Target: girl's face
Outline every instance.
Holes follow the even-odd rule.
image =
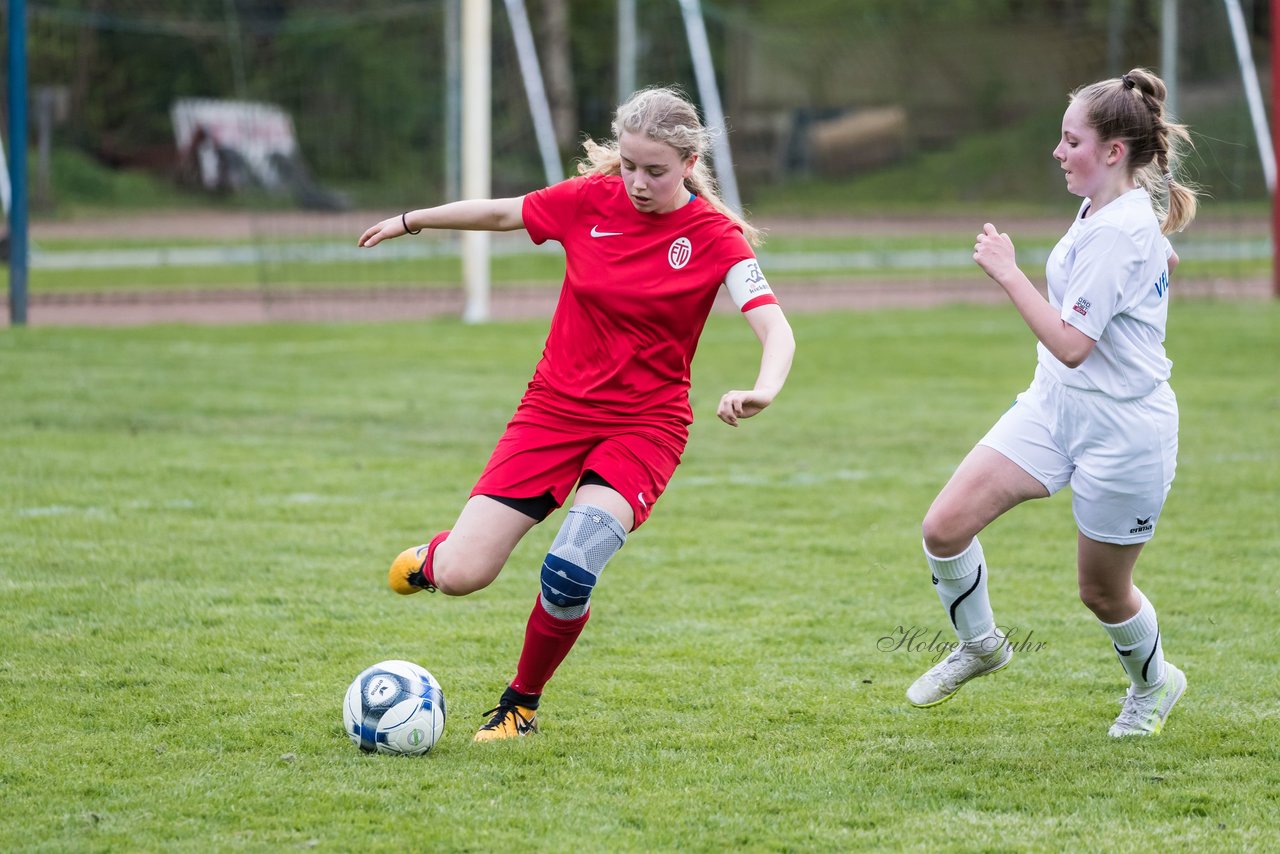
[[[1061,139],[1052,154],[1066,172],[1067,189],[1073,194],[1083,197],[1095,197],[1111,177],[1111,168],[1124,156],[1114,142],[1100,140],[1096,132],[1087,122],[1087,105],[1078,99],[1069,105],[1063,116]]]
[[[682,160],[678,151],[670,145],[650,139],[646,136],[624,131],[619,138],[619,151],[621,159],[621,175],[630,199],[637,210],[652,213],[669,213],[681,207],[688,201],[689,193],[683,182],[690,174],[697,159],[697,154]]]

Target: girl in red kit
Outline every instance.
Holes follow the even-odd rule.
[[[529,618],[516,674],[475,740],[503,739],[537,732],[536,712],[545,685],[574,644],[589,617],[591,594],[606,563],[649,515],[680,461],[693,417],[688,398],[691,359],[720,285],[724,284],[762,344],[761,363],[753,388],[725,392],[716,415],[731,427],[765,409],[783,388],[796,345],[789,325],[750,248],[759,232],[723,205],[702,157],[710,141],[692,105],[675,90],[651,87],[619,106],[612,127],[616,141],[602,145],[588,139],[580,176],[519,198],[462,201],[394,216],[368,229],[358,241],[363,248],[425,228],[507,231],[526,228],[535,244],[555,239],[565,248],[566,275],[543,353],[526,392],[454,526],[395,558],[388,578],[393,589],[405,595],[424,589],[462,596],[484,588],[497,577],[520,538],[573,495],[572,505],[543,563],[540,592]]]

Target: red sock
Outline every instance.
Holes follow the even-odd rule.
[[[512,688],[524,694],[539,695],[560,664],[573,646],[590,616],[590,611],[578,618],[567,620],[553,618],[542,606],[540,599],[535,604],[527,623],[524,642],[515,677],[510,684]]]
[[[436,548],[450,535],[450,530],[446,530],[439,533],[429,542],[427,552],[426,558],[423,564],[422,569],[425,579],[433,588],[437,586],[434,577],[433,561]]]

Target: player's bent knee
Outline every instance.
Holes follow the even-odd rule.
[[[1081,585],[1079,589],[1079,595],[1082,602],[1089,610],[1100,616],[1108,616],[1124,609],[1126,605],[1128,596],[1127,591],[1121,592],[1116,592],[1100,586],[1086,585]]]
[[[936,557],[948,557],[958,554],[964,550],[976,535],[963,529],[953,514],[931,508],[922,524],[922,536],[926,550]]]
[[[625,543],[626,533],[619,521],[605,509],[590,504],[581,504],[570,508],[568,515],[542,565],[540,601],[544,610],[556,619],[567,620],[580,618],[587,612],[592,592],[606,563]]]
[[[495,580],[502,568],[501,562],[495,565],[493,561],[482,556],[471,554],[464,548],[446,548],[450,541],[445,541],[436,552],[433,563],[435,586],[442,593],[453,596],[464,596],[485,588]]]

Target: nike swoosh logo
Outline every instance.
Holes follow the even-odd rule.
[[[590,233],[590,237],[597,238],[615,236],[620,236],[625,233],[619,232],[602,232],[598,230],[598,226],[593,226]]]

